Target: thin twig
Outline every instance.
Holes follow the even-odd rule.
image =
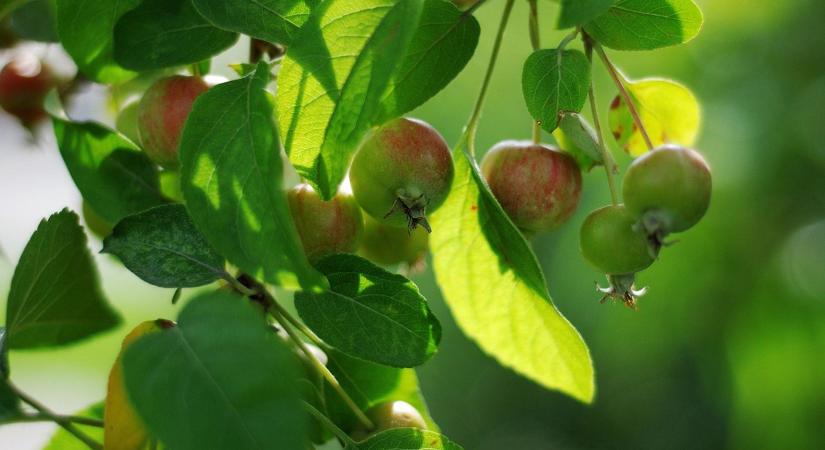
[[[75,426],[72,422],[64,417],[53,412],[48,408],[19,389],[11,383],[7,382],[9,389],[18,397],[33,408],[40,414],[48,418],[63,428],[82,442],[92,450],[102,450],[103,446]]]
[[[325,365],[321,363],[313,353],[308,349],[294,330],[287,319],[275,308],[269,311],[275,319],[284,330],[292,341],[302,352],[307,358],[315,369],[317,370],[340,396],[362,424],[369,430],[376,428],[373,423],[352,399]]]
[[[54,416],[63,421],[86,426],[102,428],[104,425],[103,421],[99,419],[85,417],[55,414]],[[14,419],[15,422],[33,422],[54,421],[53,417],[47,415],[39,412],[34,414],[25,415],[19,418]]]
[[[311,340],[321,347],[328,347],[314,333],[303,325],[278,303],[276,299],[269,293],[263,283],[246,274],[241,274],[234,282],[229,281],[235,289],[251,299],[260,303],[272,316],[285,331],[292,342],[307,358],[313,366],[333,388],[352,411],[359,421],[368,429],[374,429],[373,423],[352,399],[325,365],[319,361],[315,355],[308,349],[293,328],[297,328]]]
[[[485,74],[481,90],[478,96],[472,113],[464,134],[464,138],[471,154],[475,154],[475,137],[480,116],[492,76],[501,47],[503,37],[515,0],[508,0],[504,8],[494,44],[488,67]]]
[[[539,25],[537,0],[529,0],[530,9],[529,22],[529,30],[531,45],[534,52],[541,48],[540,39],[540,30]],[[541,122],[537,120],[533,120],[532,127],[532,139],[534,144],[540,144],[541,140]]]
[[[602,157],[604,167],[606,172],[612,203],[615,206],[619,204],[619,198],[614,175],[617,173],[617,167],[612,154],[607,148],[599,116],[595,94],[595,90],[591,81],[589,88],[589,100],[595,128]],[[592,55],[593,47],[589,38],[585,35],[584,42],[586,56],[592,67]]]
[[[649,150],[653,150],[654,146],[646,129],[643,123],[633,100],[626,88],[622,79],[617,70],[608,57],[599,43],[591,40],[590,42],[604,64],[617,87],[632,117],[634,122],[642,135]]]
[[[304,401],[304,406],[312,416],[316,418],[320,422],[331,432],[347,446],[351,446],[357,443],[351,438],[324,414],[312,405]]]

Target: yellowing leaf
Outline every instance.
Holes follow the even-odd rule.
[[[670,143],[690,146],[695,143],[701,125],[701,110],[697,99],[688,88],[674,81],[663,79],[645,79],[627,83],[626,86],[632,97],[642,122],[654,146]],[[622,97],[618,95],[611,104],[609,115],[609,123],[614,137],[619,145],[632,156],[640,156],[649,150],[646,143]]]

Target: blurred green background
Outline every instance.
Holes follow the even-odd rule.
[[[549,392],[503,368],[486,356],[458,330],[429,271],[415,277],[445,328],[440,353],[418,371],[433,414],[447,435],[471,450],[662,449],[825,449],[825,146],[825,4],[820,0],[751,1],[703,0],[706,24],[700,36],[688,45],[647,53],[609,53],[629,77],[666,76],[690,86],[703,103],[704,124],[699,147],[713,167],[715,188],[712,206],[705,220],[664,251],[658,263],[639,277],[639,284],[651,287],[636,313],[618,305],[601,305],[593,283],[605,281],[577,253],[578,226],[588,212],[609,202],[603,171],[586,174],[584,199],[574,219],[557,232],[540,236],[533,242],[557,306],[581,332],[592,352],[599,391],[593,405],[584,405],[555,392]],[[146,286],[107,257],[99,257],[106,292],[127,319],[122,329],[60,351],[12,353],[11,362],[16,383],[59,411],[71,412],[104,397],[106,375],[125,330],[146,318],[177,315],[169,300],[173,292]],[[79,209],[80,200],[48,140],[25,155],[4,148],[0,157],[0,194],[4,206],[0,242],[8,258],[0,258],[0,292],[7,292],[13,264],[39,219],[66,204]],[[527,33],[527,1],[517,1],[479,131],[479,153],[503,139],[529,139],[532,125],[520,93],[521,65],[531,50]],[[448,88],[413,115],[433,123],[451,143],[456,141],[470,112],[486,66],[503,2],[491,0],[476,13],[482,24],[482,40],[471,64]],[[50,425],[19,425],[0,429],[0,449],[32,449],[47,438]],[[557,6],[552,2],[540,0],[543,47],[553,47],[564,36],[552,30]],[[616,91],[599,63],[594,74],[603,113]],[[2,124],[3,144],[23,137]],[[630,159],[616,151],[623,165]]]

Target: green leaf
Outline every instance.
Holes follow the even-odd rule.
[[[140,4],[140,0],[99,0],[89,1],[67,0],[57,0],[57,23],[58,35],[63,46],[83,74],[93,80],[102,83],[113,83],[127,80],[136,74],[122,68],[114,61],[113,50],[113,32],[116,21],[126,12]]]
[[[194,7],[191,0],[144,0],[139,6],[123,15],[114,27],[114,56],[117,62],[127,69],[144,71],[197,63],[213,56],[232,46],[238,40],[238,34],[216,28],[204,19]]]
[[[307,418],[303,412],[298,393],[299,369],[296,358],[279,337],[268,328],[263,315],[241,297],[225,292],[217,291],[194,298],[183,310],[176,327],[142,337],[126,350],[123,356],[124,381],[130,400],[149,430],[169,448],[180,450],[229,449],[237,450],[270,448],[275,449],[299,449],[303,447]]]
[[[327,351],[328,361],[327,366],[358,407],[365,411],[379,404],[390,401],[404,401],[412,405],[423,415],[429,429],[438,430],[437,424],[433,421],[420,389],[417,375],[414,369],[401,369],[376,364],[351,357],[336,350]],[[352,411],[330,387],[324,390],[328,416],[346,431],[351,432],[358,426],[358,422]]]
[[[688,88],[672,80],[651,78],[624,83],[637,109],[641,121],[648,133],[654,147],[667,143],[672,143],[688,146],[695,144],[701,125],[701,110],[698,100]],[[635,123],[629,109],[621,96],[617,95],[611,105],[608,118],[613,136],[621,147],[633,156],[640,156],[649,150],[641,132]]]
[[[177,204],[156,207],[135,215],[127,217],[116,225],[111,235],[104,240],[102,252],[113,254],[122,260],[125,266],[143,280],[156,286],[174,288],[201,286],[216,281],[224,274],[225,260],[211,247],[203,236],[196,228],[188,214],[185,206]]]
[[[290,288],[298,286],[311,290],[327,285],[322,276],[309,265],[290,215],[286,197],[282,189],[283,169],[277,133],[274,127],[272,104],[266,88],[270,78],[268,65],[261,63],[254,74],[241,79],[217,85],[197,99],[187,121],[180,144],[181,172],[181,185],[188,209],[194,223],[213,247],[231,263],[254,277]]]
[[[495,200],[472,158],[465,150],[456,152],[456,171],[451,192],[444,205],[432,215],[434,232],[431,237],[431,246],[438,283],[453,314],[462,330],[502,364],[547,388],[560,390],[584,402],[592,401],[595,389],[593,369],[588,349],[577,331],[552,304],[543,274],[529,245]]]
[[[609,9],[617,0],[561,0],[561,9],[559,13],[558,24],[558,29],[570,28],[584,24],[597,17]]]
[[[441,335],[440,325],[415,285],[404,277],[387,271],[358,256],[346,254],[340,254],[324,258],[316,266],[329,280],[331,291],[322,293],[300,292],[295,294],[295,305],[300,316],[325,342],[349,355],[370,361],[395,367],[412,367],[422,364],[436,352]]]
[[[79,224],[78,215],[68,210],[63,210],[42,221],[23,251],[12,278],[7,305],[7,336],[9,348],[29,348],[67,344],[115,327],[120,320],[107,303],[100,288],[92,257],[87,247],[86,236]]]
[[[10,28],[22,39],[27,40],[52,43],[58,41],[56,23],[55,0],[35,0],[25,4],[13,12],[10,17]]]
[[[688,42],[699,33],[703,20],[702,12],[693,0],[619,0],[609,10],[586,25],[585,30],[597,41],[604,46],[618,50],[651,50]]]
[[[54,118],[53,122],[58,147],[71,176],[84,198],[93,210],[109,223],[116,223],[125,217],[167,202],[161,193],[158,169],[135,145],[120,135],[100,125],[93,123],[76,123]]]
[[[359,442],[356,447],[359,450],[463,450],[463,447],[453,442],[439,433],[412,428],[394,428],[377,434],[362,442]]]
[[[279,90],[277,98],[277,115],[286,150],[299,175],[307,179],[325,200],[333,197],[348,168],[351,158],[366,131],[374,124],[381,110],[381,100],[392,77],[402,60],[416,28],[424,0],[329,0],[318,6],[301,29],[285,58],[279,76]]]
[[[522,81],[523,94],[529,111],[532,117],[541,123],[542,128],[549,132],[556,130],[561,113],[581,111],[587,99],[590,82],[590,63],[582,52],[575,50],[564,50],[560,52],[555,49],[544,49],[532,53],[525,62],[523,70]]]
[[[552,133],[561,148],[572,155],[583,170],[590,170],[594,166],[603,164],[601,149],[596,132],[582,115],[578,113],[563,113],[558,128]]]
[[[480,27],[474,16],[459,11],[454,4],[440,0],[426,0],[418,27],[413,36],[400,67],[391,80],[381,102],[383,111],[377,122],[381,123],[400,116],[423,104],[441,90],[461,72],[474,53],[479,39]]]
[[[308,19],[311,9],[315,7],[321,0],[235,0],[231,2],[224,0],[193,0],[193,4],[200,14],[217,27],[237,32],[274,43],[290,44],[301,26]]]
[[[57,428],[57,430],[43,450],[88,450],[89,447],[63,428]],[[89,407],[74,414],[76,416],[103,420],[104,402],[99,402]],[[103,428],[78,424],[74,425],[91,438],[99,442],[103,441]]]

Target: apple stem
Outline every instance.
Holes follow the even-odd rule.
[[[598,112],[595,90],[591,81],[588,90],[588,95],[592,114],[602,158],[602,163],[605,169],[611,196],[612,205],[616,207],[619,203],[619,199],[615,176],[618,172],[618,168],[612,154],[607,148]],[[592,68],[592,60],[593,44],[590,38],[587,34],[583,33],[583,38],[585,49],[585,53]]]
[[[470,155],[475,155],[475,141],[478,124],[483,106],[498,56],[500,52],[504,34],[515,0],[507,0],[504,8],[494,44],[493,49],[480,92],[478,96],[470,119],[466,127],[463,138],[468,146]]]
[[[41,415],[56,423],[58,425],[74,436],[92,450],[103,450],[102,445],[76,427],[71,418],[59,415],[53,412],[48,408],[17,388],[17,387],[7,380],[6,383],[9,389],[21,400],[32,407]]]
[[[615,66],[609,59],[601,45],[597,42],[591,42],[608,71],[620,94],[626,104],[634,122],[638,128],[649,150],[653,150],[654,146],[650,137],[643,123],[633,100],[626,88],[623,80]]]

